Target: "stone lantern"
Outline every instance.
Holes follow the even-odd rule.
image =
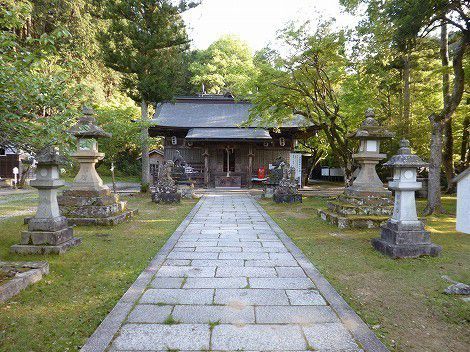
[[[415,191],[419,190],[422,186],[420,182],[417,182],[417,168],[429,165],[424,162],[416,155],[411,154],[410,144],[408,140],[402,140],[400,143],[400,148],[397,155],[394,156],[383,166],[394,167],[393,180],[389,184],[389,188],[395,191],[395,198],[393,214],[386,224],[382,226],[381,233],[381,238],[372,239],[372,244],[377,250],[394,258],[409,258],[418,257],[424,255],[436,256],[441,252],[441,247],[431,242],[429,232],[425,230],[424,225],[417,217],[415,198]]]
[[[98,152],[98,146],[97,139],[102,138],[108,138],[112,135],[104,131],[101,127],[97,125],[93,116],[94,112],[91,108],[83,107],[83,115],[79,120],[76,125],[71,128],[69,132],[77,138],[77,151],[71,156],[80,163],[80,168],[71,186],[58,198],[60,209],[63,215],[67,217],[70,223],[78,225],[113,225],[121,222],[127,219],[133,215],[134,211],[126,210],[127,203],[119,200],[119,196],[111,192],[108,186],[104,185],[95,168],[96,163],[104,158],[104,153]]]
[[[359,151],[351,156],[360,164],[358,174],[352,185],[344,190],[343,194],[332,200],[327,203],[328,210],[319,209],[319,213],[322,219],[334,224],[341,228],[355,227],[356,228],[377,228],[386,221],[392,213],[392,205],[391,192],[384,187],[375,169],[380,160],[384,159],[387,155],[380,152],[380,146],[382,141],[393,137],[393,133],[388,131],[380,125],[375,119],[375,115],[373,109],[367,109],[365,114],[366,118],[356,132],[348,137],[360,140]]]
[[[394,134],[381,127],[375,119],[375,115],[373,109],[368,109],[365,114],[366,118],[363,122],[361,126],[351,137],[360,140],[359,151],[351,156],[360,163],[359,173],[351,186],[346,189],[346,194],[354,196],[388,196],[392,193],[385,189],[382,182],[378,176],[375,168],[379,161],[385,158],[386,154],[380,154],[380,144],[381,140],[392,138]]]
[[[30,185],[38,190],[39,202],[36,215],[28,220],[28,231],[23,231],[21,243],[11,247],[11,252],[26,254],[42,254],[53,253],[60,254],[66,251],[70,247],[81,243],[81,239],[73,237],[73,228],[68,226],[68,222],[66,218],[60,214],[57,199],[57,189],[64,186],[64,182],[60,179],[58,165],[63,162],[63,158],[59,154],[56,148],[49,146],[40,151],[37,156],[37,162],[36,179],[31,181]]]
[[[81,164],[79,171],[75,178],[73,183],[70,188],[71,190],[100,191],[109,189],[103,183],[95,168],[95,164],[104,158],[104,153],[100,153],[98,150],[97,138],[108,138],[112,135],[104,131],[101,127],[97,126],[93,116],[94,111],[87,107],[83,107],[83,117],[79,119],[78,123],[70,129],[70,133],[74,135],[77,139],[77,151],[71,156]]]

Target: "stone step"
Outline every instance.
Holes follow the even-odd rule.
[[[116,225],[129,220],[133,216],[138,213],[137,209],[133,210],[130,210],[107,217],[95,218],[90,218],[82,217],[84,218],[75,217],[77,218],[72,217],[68,217],[69,224],[74,225],[88,225],[111,226]]]
[[[341,215],[328,211],[329,210],[318,209],[318,214],[323,220],[328,222],[341,228],[378,228],[390,218],[388,216],[370,215],[366,216],[356,215]]]
[[[347,215],[367,215],[390,216],[393,214],[393,206],[389,205],[384,206],[372,205],[354,205],[336,200],[337,201],[331,201],[327,203],[327,207],[331,212],[346,216]]]
[[[350,195],[342,194],[337,197],[338,201],[349,204],[359,206],[367,205],[370,206],[388,206],[393,205],[393,199],[390,197],[357,197]]]

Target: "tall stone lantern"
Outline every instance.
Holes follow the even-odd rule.
[[[98,152],[98,146],[97,139],[102,138],[108,138],[112,135],[104,131],[101,127],[97,125],[93,116],[94,112],[91,108],[83,107],[83,115],[79,120],[69,131],[72,134],[77,138],[77,151],[71,155],[75,160],[79,162],[80,168],[72,184],[69,189],[64,191],[62,195],[58,198],[60,209],[62,214],[67,217],[70,223],[78,225],[113,225],[121,222],[129,218],[133,215],[134,211],[126,209],[127,203],[119,200],[119,196],[111,192],[108,186],[104,185],[95,168],[96,163],[104,158],[104,153]]]
[[[319,213],[322,219],[334,224],[341,228],[355,227],[356,228],[377,228],[386,221],[392,212],[392,205],[391,192],[385,188],[376,171],[376,165],[387,156],[379,151],[382,141],[393,137],[393,133],[380,126],[375,117],[373,109],[367,109],[365,113],[365,119],[356,132],[348,137],[360,140],[359,150],[351,156],[359,163],[359,171],[357,176],[352,185],[346,188],[343,193],[335,199],[327,202],[328,210],[319,209]]]
[[[103,183],[95,168],[95,164],[104,158],[104,153],[99,153],[97,139],[100,138],[108,138],[112,136],[111,134],[106,132],[100,127],[96,125],[96,121],[93,116],[94,111],[87,107],[83,107],[83,117],[79,119],[78,123],[68,131],[77,138],[77,151],[71,156],[79,162],[80,168],[70,188],[71,190],[100,191],[104,191],[108,189]]]
[[[421,189],[422,185],[417,179],[417,168],[429,165],[424,162],[416,155],[411,154],[410,144],[408,140],[402,140],[400,143],[400,148],[397,155],[394,156],[383,166],[394,167],[393,181],[389,183],[389,188],[395,191],[395,197],[393,215],[381,229],[381,238],[376,238],[372,240],[373,247],[381,252],[394,258],[409,258],[418,257],[424,255],[436,256],[441,252],[441,247],[431,242],[429,232],[425,230],[424,225],[417,217],[415,198],[415,191]]]
[[[380,153],[380,144],[382,140],[392,138],[394,134],[381,127],[375,119],[375,115],[373,109],[367,109],[365,115],[366,117],[361,126],[351,137],[359,140],[360,144],[358,152],[352,156],[360,164],[359,173],[351,186],[346,189],[346,194],[354,196],[388,196],[392,193],[385,189],[383,184],[376,172],[376,165],[382,160],[386,158],[386,154]]]
[[[58,150],[52,146],[48,146],[39,152],[36,158],[37,162],[36,178],[30,182],[30,185],[38,190],[39,200],[37,211],[34,217],[28,219],[28,231],[22,232],[21,244],[11,246],[11,252],[26,254],[45,254],[49,253],[62,254],[70,247],[81,243],[81,239],[73,237],[73,228],[68,226],[68,222],[66,218],[60,214],[57,199],[57,191],[60,187],[64,186],[64,182],[60,178],[58,166],[63,162],[63,157],[59,155]]]

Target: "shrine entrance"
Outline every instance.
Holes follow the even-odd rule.
[[[227,145],[222,149],[222,153],[217,153],[218,157],[217,163],[218,165],[217,169],[223,171],[216,175],[215,176],[215,188],[240,188],[242,185],[242,175],[240,171],[246,169],[240,165],[239,151],[235,147]]]

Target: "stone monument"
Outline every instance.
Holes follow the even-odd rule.
[[[176,150],[176,154],[173,160],[173,165],[171,174],[171,178],[175,181],[178,191],[182,198],[186,198],[191,199],[194,197],[194,182],[189,178],[187,170],[191,170],[192,169],[187,163],[184,159],[179,150]]]
[[[379,161],[385,158],[385,154],[380,153],[380,141],[393,137],[393,133],[388,131],[379,125],[375,119],[375,115],[372,109],[366,111],[366,117],[359,129],[349,137],[360,140],[359,151],[351,156],[360,164],[358,174],[352,185],[346,188],[344,192],[338,197],[327,204],[329,210],[319,210],[319,214],[323,219],[335,224],[340,228],[354,227],[361,228],[376,228],[386,221],[393,211],[392,205],[391,192],[385,188],[377,173],[375,168]]]
[[[64,191],[62,195],[58,198],[61,214],[67,217],[70,223],[78,225],[114,225],[122,222],[130,218],[135,212],[135,210],[127,210],[127,202],[120,201],[119,196],[115,194],[105,185],[96,171],[95,164],[104,158],[104,153],[100,153],[98,150],[97,138],[111,137],[111,134],[104,131],[101,127],[97,126],[95,118],[93,117],[94,111],[84,106],[83,115],[79,120],[76,125],[71,128],[69,132],[73,134],[77,139],[77,151],[71,156],[81,164],[79,171],[69,189]]]
[[[394,258],[412,258],[424,255],[437,256],[441,252],[441,247],[430,242],[430,233],[424,229],[424,224],[417,218],[415,199],[415,191],[421,188],[421,183],[416,181],[418,168],[428,165],[416,155],[411,154],[410,144],[408,140],[402,140],[400,143],[400,148],[397,155],[393,156],[389,161],[383,165],[394,168],[393,180],[389,184],[389,188],[395,191],[395,197],[393,215],[381,229],[381,238],[376,238],[372,240],[372,245],[379,251]]]
[[[291,203],[302,202],[302,195],[298,191],[298,183],[295,178],[295,169],[292,167],[283,167],[283,176],[279,183],[279,185],[274,188],[273,200],[277,203]]]
[[[167,160],[163,165],[159,172],[159,176],[157,184],[155,190],[152,194],[152,201],[156,203],[179,203],[181,199],[181,195],[178,191],[175,181],[173,180],[171,176],[174,165],[173,161]]]
[[[65,217],[60,215],[59,208],[57,201],[57,189],[64,186],[64,182],[60,179],[58,165],[63,162],[63,158],[59,154],[56,148],[49,146],[40,151],[37,156],[37,162],[36,179],[31,181],[30,185],[38,190],[39,198],[39,202],[36,215],[28,220],[28,230],[22,233],[21,244],[11,246],[11,251],[15,253],[28,254],[50,254],[48,253],[60,254],[64,253],[69,247],[77,245],[81,243],[81,239],[73,237],[73,228],[68,226],[68,222]]]

